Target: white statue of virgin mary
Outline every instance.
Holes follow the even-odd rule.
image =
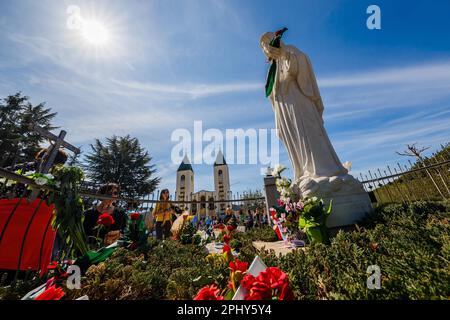
[[[279,136],[286,148],[293,166],[296,190],[302,197],[309,196],[317,196],[329,200],[333,199],[333,213],[330,217],[329,222],[330,226],[344,225],[353,223],[365,214],[371,210],[371,203],[360,182],[348,174],[348,170],[342,165],[331,143],[324,127],[323,118],[324,107],[314,73],[309,58],[295,47],[281,42],[280,49],[269,45],[276,34],[269,32],[261,36],[260,43],[266,58],[276,61],[276,70],[272,89],[269,96],[275,115],[276,128]]]

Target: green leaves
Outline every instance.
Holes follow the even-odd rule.
[[[303,211],[299,219],[299,228],[303,230],[306,234],[310,242],[323,243],[328,243],[328,231],[326,225],[327,220],[330,215],[332,211],[332,199],[330,202],[328,209],[326,209],[324,203],[322,199],[318,199],[314,197],[314,198],[305,199]]]
[[[52,193],[49,201],[55,205],[55,214],[52,223],[53,228],[57,229],[62,238],[66,240],[67,247],[69,248],[66,254],[71,257],[76,257],[77,253],[83,255],[89,250],[86,241],[86,237],[83,226],[84,212],[83,202],[79,194],[80,184],[84,177],[83,171],[77,167],[66,167],[59,165],[52,169],[55,181],[59,183],[59,190]]]

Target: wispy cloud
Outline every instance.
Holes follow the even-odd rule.
[[[181,98],[199,98],[209,96],[242,92],[247,92],[261,90],[262,83],[252,83],[240,82],[221,84],[183,84],[165,85],[158,83],[132,81],[112,80],[113,83],[128,90],[134,90],[143,94],[155,93],[172,95],[177,95]]]
[[[203,48],[192,46],[191,51],[183,47],[170,47],[170,41],[187,43],[185,37],[199,43],[215,36],[207,27],[216,16],[221,22],[221,30],[230,29],[234,35],[247,28],[243,19],[220,1],[208,5],[215,9],[208,21],[191,19],[188,32],[178,24],[169,32],[142,44],[143,49],[130,60],[128,55],[115,64],[109,61],[104,69],[90,69],[91,64],[85,62],[70,42],[12,32],[2,33],[2,44],[12,45],[14,53],[7,56],[5,62],[0,62],[0,69],[18,77],[17,83],[28,79],[28,89],[51,101],[49,105],[58,110],[58,123],[70,132],[70,142],[87,144],[94,139],[117,134],[121,135],[129,133],[140,137],[142,144],[154,154],[159,173],[168,185],[174,183],[176,165],[170,162],[170,131],[178,127],[191,128],[194,120],[202,120],[223,129],[240,127],[273,128],[273,115],[268,101],[262,98],[264,83],[256,78],[260,75],[259,70],[246,70],[245,76],[255,80],[245,81],[238,78],[216,76],[206,77],[202,80],[198,77],[189,78],[172,63],[175,56],[184,61],[202,54],[215,55],[202,52]],[[325,104],[325,124],[334,126],[330,136],[342,160],[354,161],[355,169],[380,165],[387,159],[391,159],[395,150],[399,150],[407,143],[417,142],[427,145],[435,145],[448,140],[450,124],[450,113],[448,106],[450,95],[450,61],[432,61],[432,62],[395,67],[363,70],[357,73],[321,74],[318,81]],[[233,166],[234,181],[242,180],[242,186],[259,177],[258,167]],[[141,66],[150,64],[149,61],[161,63],[172,76],[159,80],[163,73],[148,76]],[[212,176],[208,168],[199,169],[198,184],[199,188],[210,188]],[[11,94],[6,91],[19,86],[5,76],[0,75],[0,93]],[[373,123],[363,128],[354,125],[357,119],[372,120],[372,118],[380,120],[378,124]],[[186,15],[193,13],[204,4],[199,2],[194,5],[186,5]],[[382,117],[383,113],[397,111],[396,119],[388,120]],[[280,155],[283,161],[289,161],[281,144]],[[241,102],[243,95],[246,100]]]
[[[334,145],[341,157],[342,161],[350,160],[356,165],[354,169],[366,169],[367,167],[384,166],[389,158],[391,162],[400,158],[395,155],[395,151],[402,151],[406,145],[417,142],[421,145],[430,146],[434,148],[448,141],[450,124],[450,119],[448,110],[442,110],[435,113],[426,115],[422,112],[412,114],[390,121],[386,121],[378,126],[367,128],[356,129],[339,132],[332,134],[332,140]]]
[[[318,80],[320,87],[324,88],[353,87],[372,85],[410,84],[425,83],[441,84],[443,83],[450,84],[450,61],[432,63],[408,66],[400,68],[399,67],[351,74],[339,75],[332,77],[327,77]]]

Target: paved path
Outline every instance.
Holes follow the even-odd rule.
[[[281,254],[282,255],[286,255],[286,254],[298,249],[303,250],[306,248],[302,247],[297,248],[287,247],[284,243],[284,241],[271,242],[255,241],[254,240],[253,245],[254,247],[259,250],[263,249],[263,248],[267,250],[274,250],[277,255]]]

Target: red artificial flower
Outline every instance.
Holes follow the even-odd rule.
[[[231,261],[229,264],[229,267],[233,272],[237,271],[241,271],[243,273],[247,271],[248,267],[248,263],[246,262],[241,261],[237,259],[235,261]]]
[[[279,300],[294,300],[294,295],[292,291],[289,286],[289,283],[286,282],[283,286],[281,290],[280,297],[279,295]]]
[[[246,274],[243,279],[242,278],[241,284],[245,289],[250,290],[255,280],[255,277],[251,274]]]
[[[217,229],[223,230],[225,228],[224,224],[218,224],[213,227],[215,228],[219,228]]]
[[[235,227],[237,226],[229,225],[228,225],[227,228],[228,231],[232,231],[237,228]]]
[[[193,300],[224,300],[224,297],[219,295],[220,290],[218,289],[216,285],[212,284],[214,285],[203,287],[194,298]]]
[[[232,238],[228,235],[224,235],[223,238],[224,243],[229,244],[229,243],[231,239]]]
[[[267,283],[264,282],[254,281],[246,298],[246,300],[271,300],[272,298],[272,291],[270,287]]]
[[[249,291],[248,295],[244,298],[247,300],[270,300],[273,298],[277,298],[280,300],[292,300],[294,297],[293,293],[289,286],[288,276],[277,267],[270,267],[263,271],[256,277],[249,274],[246,275],[241,282],[242,286]]]
[[[287,275],[278,268],[276,267],[269,267],[264,271],[259,274],[256,280],[265,282],[266,283],[273,289],[281,289],[285,282],[287,282]]]
[[[226,243],[223,247],[223,253],[227,252],[227,253],[231,254],[231,247],[227,244]]]
[[[104,213],[100,215],[97,221],[98,226],[99,225],[103,225],[107,227],[108,227],[114,224],[115,222],[115,221],[111,215],[107,213]]]
[[[48,265],[47,269],[49,270],[53,270],[57,268],[58,266],[58,262],[54,261],[53,261]]]
[[[55,286],[51,286],[35,298],[35,300],[59,300],[65,295],[64,291],[60,288],[56,288]]]
[[[277,214],[275,210],[271,210],[270,213],[273,220],[277,220]]]
[[[141,214],[137,212],[132,213],[130,215],[130,219],[134,221],[136,221],[140,219]]]

